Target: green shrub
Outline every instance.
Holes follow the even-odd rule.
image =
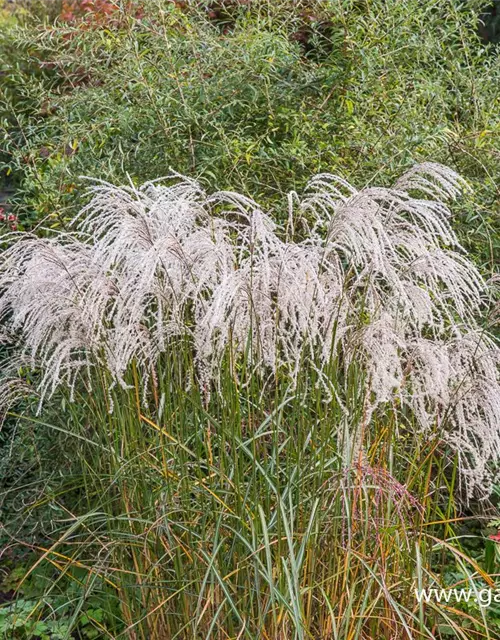
[[[198,177],[212,188],[231,188],[273,205],[290,188],[301,189],[307,176],[327,169],[361,185],[375,179],[386,184],[415,162],[431,159],[453,166],[473,184],[475,195],[457,221],[463,239],[490,268],[498,245],[498,164],[500,60],[493,47],[482,44],[476,31],[483,2],[381,1],[344,0],[339,2],[304,3],[230,3],[225,13],[213,8],[186,8],[185,3],[145,2],[141,19],[124,11],[105,26],[98,22],[32,24],[6,31],[2,37],[2,74],[0,104],[3,144],[3,168],[20,188],[13,203],[27,229],[37,223],[62,226],[74,208],[81,174],[119,182],[129,177],[138,182],[167,174],[169,168]]]

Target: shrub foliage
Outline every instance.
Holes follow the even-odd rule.
[[[288,189],[302,190],[309,175],[328,170],[361,185],[375,181],[388,184],[413,164],[431,159],[449,165],[473,183],[476,200],[461,214],[463,237],[491,267],[496,236],[490,232],[498,214],[498,162],[500,59],[493,45],[482,44],[478,35],[478,20],[484,2],[399,2],[344,0],[340,2],[244,3],[153,2],[148,0],[131,9],[131,2],[101,3],[115,7],[103,24],[101,4],[79,19],[68,20],[65,13],[56,25],[46,22],[6,31],[2,38],[3,51],[0,108],[3,137],[3,166],[20,186],[17,203],[26,227],[41,220],[62,226],[74,208],[76,187],[80,175],[91,175],[121,183],[127,174],[138,183],[167,174],[170,168],[198,178],[213,189],[232,189],[272,206]]]

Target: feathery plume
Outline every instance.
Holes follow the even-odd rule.
[[[92,377],[93,367],[105,368],[114,383],[126,387],[126,374],[133,361],[145,382],[177,336],[191,340],[200,386],[217,388],[221,359],[229,354],[233,364],[246,353],[250,370],[266,379],[281,372],[296,383],[300,367],[312,366],[325,388],[325,400],[341,399],[337,389],[333,394],[325,370],[332,357],[340,355],[344,368],[356,361],[366,374],[366,416],[397,397],[412,413],[422,431],[443,425],[447,444],[457,452],[468,495],[493,480],[491,462],[500,455],[500,387],[498,381],[498,350],[492,339],[480,331],[477,318],[488,298],[488,288],[473,264],[465,256],[450,225],[450,213],[444,201],[457,196],[466,184],[456,173],[441,165],[426,163],[410,170],[390,188],[368,188],[358,191],[336,175],[321,174],[311,179],[303,197],[290,193],[288,228],[283,229],[251,199],[229,191],[207,195],[195,181],[176,175],[138,187],[116,187],[101,181],[91,188],[92,199],[75,220],[76,231],[45,239],[18,233],[4,253],[0,274],[0,318],[9,332],[17,334],[20,353],[41,371],[40,405],[62,385],[72,391],[81,376]]]

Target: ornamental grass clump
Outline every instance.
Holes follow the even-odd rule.
[[[76,438],[85,479],[87,508],[43,557],[65,543],[68,566],[88,567],[94,589],[101,579],[114,586],[130,638],[308,637],[355,638],[432,636],[423,609],[414,609],[411,587],[437,578],[425,563],[436,542],[425,529],[425,518],[433,513],[443,521],[443,486],[450,500],[457,489],[465,500],[489,495],[500,455],[499,349],[477,320],[489,302],[489,288],[457,242],[445,202],[467,187],[457,174],[442,165],[427,163],[414,167],[391,187],[356,190],[337,176],[322,173],[311,180],[304,195],[289,194],[287,219],[282,225],[249,198],[229,191],[207,195],[197,182],[178,175],[139,186],[117,187],[101,181],[91,188],[91,200],[74,222],[75,230],[43,238],[25,234],[11,234],[0,273],[0,310],[5,336],[19,346],[10,368],[22,376],[5,375],[2,397],[12,403],[18,389],[26,394],[26,371],[30,371],[30,390],[38,395],[35,420],[47,426],[59,406],[65,430]],[[100,548],[96,562],[81,556],[90,548]]]
[[[232,374],[242,385],[241,361],[271,388],[277,375],[286,375],[294,387],[300,368],[314,368],[326,402],[334,396],[342,403],[341,375],[333,380],[325,373],[332,359],[341,358],[343,374],[355,361],[365,373],[365,423],[377,408],[396,401],[409,410],[423,431],[446,423],[446,437],[457,453],[470,497],[476,487],[488,490],[491,476],[488,466],[500,454],[500,397],[497,376],[498,353],[491,338],[482,331],[476,317],[488,299],[488,289],[474,265],[465,257],[449,224],[449,212],[443,201],[458,194],[465,185],[452,170],[428,162],[409,171],[391,189],[367,188],[359,192],[337,177],[322,173],[311,180],[303,198],[290,194],[288,224],[283,229],[251,199],[228,191],[207,195],[196,182],[174,175],[170,187],[154,181],[139,187],[117,187],[103,183],[91,188],[92,199],[77,218],[78,231],[44,239],[20,236],[5,253],[1,277],[1,312],[5,327],[17,336],[26,361],[41,371],[40,404],[61,385],[72,389],[83,375],[91,386],[96,369],[109,375],[109,384],[127,388],[126,375],[132,365],[138,370],[147,402],[148,379],[157,387],[157,364],[163,353],[175,357],[175,340],[189,340],[196,366],[185,382],[200,384],[207,394],[220,387],[220,362],[227,357]]]

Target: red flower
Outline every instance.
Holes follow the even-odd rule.
[[[17,229],[17,225],[13,223],[14,224],[11,224],[10,228],[12,231],[16,231]]]
[[[9,222],[15,222],[17,221],[17,217],[13,214],[10,214],[7,219],[8,219]]]
[[[499,531],[495,534],[493,534],[489,536],[489,539],[494,541],[496,542],[500,542],[500,531]]]

